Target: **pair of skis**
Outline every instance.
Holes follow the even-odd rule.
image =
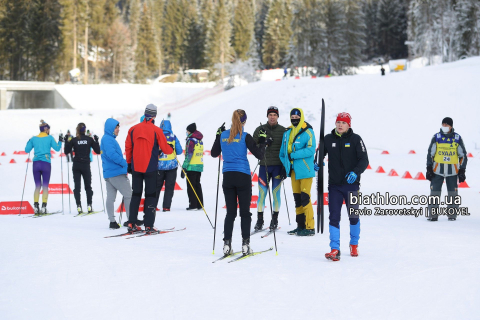
[[[225,255],[213,261],[212,263],[214,263],[225,259],[228,258],[236,256],[240,254],[242,255],[233,259],[229,260],[228,263],[230,263],[238,261],[261,254],[267,252],[272,251],[274,247],[270,247],[269,249],[261,251],[255,252],[249,254],[242,254],[242,253],[241,251],[235,252],[229,255]]]
[[[317,233],[320,231],[323,235],[324,225],[324,182],[323,184],[324,176],[324,168],[323,164],[324,154],[324,135],[325,113],[325,103],[323,99],[322,100],[321,122],[320,125],[320,134],[318,148],[316,156],[316,159],[319,170],[317,173]]]
[[[272,234],[274,232],[269,227],[259,230],[255,230],[250,234],[251,236],[258,233],[262,232],[267,231],[264,235],[261,236],[261,238],[264,238]],[[274,230],[277,231],[281,229],[281,227],[278,227]]]
[[[44,214],[35,214],[31,216],[28,216],[34,218],[39,218],[52,215],[62,213],[62,211],[58,211],[54,212],[48,212]]]
[[[100,211],[86,212],[82,212],[75,215],[73,216],[76,217],[83,217],[88,216],[102,212],[104,211],[102,210]]]
[[[160,234],[175,232],[182,231],[186,230],[186,228],[180,229],[176,229],[175,231],[175,227],[172,228],[160,230],[158,232],[147,234],[144,230],[140,230],[132,232],[133,233],[128,232],[120,234],[108,236],[104,237],[105,238],[109,238],[120,237],[129,236],[125,239],[137,238],[136,237],[150,236]]]

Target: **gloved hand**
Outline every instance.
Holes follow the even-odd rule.
[[[181,178],[184,179],[185,178],[185,174],[184,170],[181,170]]]
[[[465,169],[459,169],[458,172],[458,179],[460,183],[464,182],[466,180]]]
[[[285,180],[287,177],[287,175],[285,167],[282,166],[282,168],[280,172],[280,174],[281,180]]]
[[[96,143],[98,143],[99,137],[96,135],[93,136]]]
[[[347,178],[347,182],[350,184],[354,183],[355,182],[357,178],[357,174],[352,171],[348,173],[345,177]]]
[[[320,168],[316,162],[314,164],[314,169],[315,171],[319,171]],[[325,164],[323,161],[323,166],[325,166]]]
[[[226,130],[225,127],[225,123],[223,123],[221,127],[219,127],[216,134],[217,136],[222,135],[220,134]]]
[[[267,135],[266,134],[266,130],[264,130],[263,128],[259,130],[258,139],[258,143],[261,144],[265,144]]]
[[[433,177],[434,177],[434,173],[433,168],[432,166],[427,166],[426,179],[430,181],[432,181]]]
[[[132,170],[131,163],[128,163],[127,168],[127,173],[128,173],[132,174]]]
[[[266,142],[266,146],[270,147],[273,143],[273,141],[274,141],[272,137],[270,137],[266,140],[265,144]]]
[[[59,137],[59,139],[57,139],[61,142],[64,142],[64,138],[63,134],[60,134]]]

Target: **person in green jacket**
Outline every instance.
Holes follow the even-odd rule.
[[[185,160],[182,167],[181,178],[185,178],[185,171],[190,184],[187,180],[187,192],[189,200],[189,207],[185,210],[202,210],[203,200],[203,196],[202,187],[200,181],[203,170],[203,136],[201,132],[197,131],[196,124],[192,123],[186,127],[187,133],[185,152]]]
[[[301,108],[295,108],[290,111],[291,125],[283,135],[280,153],[280,158],[286,170],[288,176],[291,177],[292,188],[295,202],[297,228],[288,232],[288,234],[300,236],[315,236],[314,221],[314,214],[311,199],[311,188],[313,180],[315,176],[314,161],[315,148],[316,144],[315,140],[315,136],[311,125],[304,121],[304,114]]]
[[[278,216],[281,203],[281,183],[286,177],[286,173],[279,156],[283,134],[286,128],[278,124],[279,112],[277,107],[272,106],[267,109],[267,116],[268,120],[266,124],[263,124],[256,128],[253,137],[256,143],[258,144],[260,130],[262,129],[267,132],[266,146],[267,146],[264,159],[259,162],[260,164],[258,182],[259,194],[257,205],[257,213],[258,211],[257,221],[254,230],[259,231],[263,229],[264,221],[263,213],[265,206],[265,201],[270,182],[272,180],[273,214],[270,226],[270,230],[277,229],[278,225]]]
[[[45,214],[47,213],[48,188],[51,174],[51,151],[52,147],[56,152],[60,151],[63,140],[63,135],[60,134],[58,144],[50,134],[50,127],[44,120],[40,120],[41,122],[39,126],[40,134],[31,138],[27,143],[25,148],[25,152],[30,153],[32,149],[34,149],[33,168],[33,174],[35,183],[34,200],[34,209],[36,215]],[[40,190],[43,186],[42,208],[39,207],[39,200]]]

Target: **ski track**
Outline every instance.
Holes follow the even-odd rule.
[[[429,194],[429,182],[400,178],[407,169],[413,177],[419,172],[425,173],[426,148],[444,116],[452,116],[455,127],[465,140],[466,147],[476,158],[469,158],[466,174],[470,189],[459,189],[463,206],[468,207],[471,214],[450,222],[442,215],[436,223],[426,221],[425,217],[385,216],[362,216],[358,258],[349,257],[349,224],[345,207],[342,212],[341,231],[341,262],[330,262],[323,255],[329,251],[328,210],[325,206],[325,233],[303,238],[288,235],[287,231],[295,228],[294,203],[289,179],[285,182],[292,224],[288,225],[284,196],[278,222],[282,229],[276,232],[278,256],[273,251],[230,264],[228,259],[212,264],[222,253],[222,233],[225,214],[223,194],[219,194],[215,255],[212,255],[213,231],[203,211],[187,212],[186,181],[178,177],[177,182],[183,190],[175,191],[171,213],[157,212],[156,228],[187,227],[185,231],[127,240],[122,237],[105,239],[104,236],[125,232],[126,228],[109,231],[107,215],[103,213],[73,219],[75,205],[72,193],[70,215],[67,194],[63,199],[65,213],[39,219],[23,219],[17,216],[0,216],[0,319],[280,319],[312,317],[324,319],[478,319],[480,291],[479,260],[478,256],[480,219],[478,213],[480,158],[474,142],[480,142],[480,133],[472,120],[479,118],[477,90],[480,84],[480,58],[470,58],[459,62],[384,76],[365,75],[312,80],[307,79],[257,83],[231,90],[172,113],[173,130],[183,144],[185,126],[194,121],[205,136],[205,150],[210,150],[218,126],[225,121],[227,128],[234,108],[244,108],[248,115],[246,131],[252,133],[260,121],[265,122],[265,109],[272,104],[280,108],[280,123],[287,126],[289,109],[295,106],[303,108],[317,135],[321,97],[326,99],[326,135],[332,129],[336,112],[345,111],[352,113],[352,127],[365,141],[372,169],[362,175],[361,192],[365,195],[378,192],[409,196]],[[49,123],[55,138],[59,131],[72,130],[80,120],[101,137],[104,120],[113,110],[84,111],[80,110],[8,110],[0,112],[4,126],[0,127],[0,152],[7,152],[7,157],[0,156],[0,201],[20,201],[26,169],[26,155],[11,155],[16,150],[22,150],[28,138],[37,133],[38,120],[43,119]],[[218,161],[205,155],[205,169],[202,178],[206,211],[214,224]],[[92,166],[93,207],[96,211],[103,209],[97,160],[93,159]],[[261,233],[251,236],[251,246],[256,252],[274,246],[274,236],[261,239]],[[24,199],[33,204],[33,177],[29,163]],[[54,155],[50,183],[61,183],[60,158]],[[62,195],[50,194],[48,210],[62,210]],[[237,217],[233,237],[234,250],[241,248],[240,224]],[[122,127],[118,140],[123,150],[128,128]],[[266,200],[265,225],[270,224],[270,211]],[[67,184],[67,164],[63,161],[63,179]],[[255,168],[256,158],[249,156],[251,171]],[[386,176],[393,167],[400,177]],[[252,230],[256,219],[256,209],[252,209]],[[378,166],[382,166],[387,173],[374,173]],[[116,210],[122,201],[120,194],[115,203]],[[257,183],[253,183],[253,194],[258,195]],[[381,155],[381,150],[388,150],[391,155]],[[382,208],[411,207],[389,205]],[[74,98],[75,92],[69,88],[69,95]],[[87,206],[82,189],[83,206]],[[418,154],[408,155],[412,148]],[[18,164],[8,163],[13,157]],[[162,208],[163,192],[158,207]]]

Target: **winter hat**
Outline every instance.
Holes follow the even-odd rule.
[[[345,112],[342,112],[337,115],[336,122],[338,121],[342,121],[345,122],[351,127],[351,120],[352,118],[349,113]]]
[[[279,112],[277,107],[273,106],[270,106],[267,111],[267,116],[271,113],[276,113],[277,115],[278,116],[279,116]]]
[[[442,120],[442,124],[444,124],[444,123],[451,126],[452,128],[453,126],[453,122],[452,118],[448,117],[446,117]]]
[[[189,125],[188,125],[186,129],[188,132],[192,133],[196,131],[196,125],[197,124],[193,123]]]
[[[156,106],[152,104],[148,104],[146,107],[145,112],[145,116],[147,119],[151,118],[156,117],[157,113],[157,106]]]
[[[40,132],[42,132],[46,130],[46,129],[50,129],[50,127],[44,120],[40,120],[40,124],[39,126]]]
[[[290,116],[295,115],[297,115],[301,117],[301,111],[299,109],[295,108],[291,110],[290,115]]]

